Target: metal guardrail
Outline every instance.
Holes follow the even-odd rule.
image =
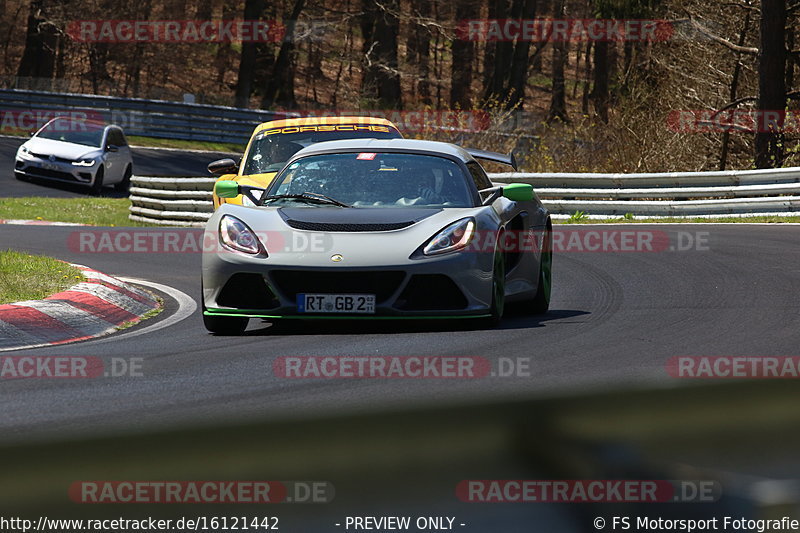
[[[282,112],[170,101],[41,91],[21,89],[0,89],[0,112],[31,113],[31,119],[26,121],[32,124],[29,129],[37,129],[32,125],[37,121],[39,126],[56,114],[71,112],[85,112],[90,117],[123,126],[127,134],[168,139],[225,142],[244,144],[248,141],[256,125],[275,119],[301,117],[301,112]],[[494,135],[515,138],[518,146],[529,147],[538,144],[538,136],[500,131],[494,131]],[[454,142],[468,142],[468,135],[464,130],[432,124],[431,128],[452,134]],[[402,132],[409,126],[389,113],[373,110],[363,110],[366,116],[394,119]],[[414,118],[412,129],[419,126]],[[411,119],[415,114],[412,110],[407,118]]]
[[[773,169],[717,171],[718,172],[680,172],[627,174],[617,173],[497,173],[490,175],[494,180],[506,182],[521,182],[533,184],[537,189],[558,187],[569,188],[606,188],[683,187],[759,185],[774,183],[785,183],[800,182],[800,167]]]
[[[800,215],[800,168],[783,168],[746,171],[628,174],[509,173],[491,174],[493,181],[508,183],[530,183],[550,212],[557,216],[566,216],[579,211],[595,216],[621,216],[627,214],[650,217],[771,214]]]
[[[105,96],[46,92],[15,89],[0,89],[0,110],[37,113],[46,117],[48,112],[89,111],[89,116],[99,118],[122,126],[128,135],[135,135],[169,139],[226,142],[243,144],[247,142],[255,126],[263,122],[295,115],[287,113],[198,104]]]
[[[629,213],[635,216],[661,217],[668,216],[748,215],[765,214],[800,215],[800,167],[769,170],[711,172],[705,173],[621,174],[554,174],[508,173],[489,174],[492,181],[500,183],[531,183],[552,215],[563,218],[578,211],[594,216],[621,216]],[[181,178],[133,177],[131,191],[131,220],[164,225],[202,226],[213,211],[211,192],[215,178]]]

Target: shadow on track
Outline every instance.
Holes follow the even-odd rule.
[[[251,320],[250,328],[243,336],[297,335],[339,335],[362,334],[398,334],[434,332],[485,331],[528,329],[542,327],[549,321],[588,315],[591,312],[576,310],[552,310],[544,315],[529,315],[511,306],[497,328],[483,328],[474,324],[473,319],[453,320],[384,320],[377,321],[339,320],[285,320],[272,323],[265,321],[260,324],[255,320]],[[257,329],[252,329],[257,325]]]

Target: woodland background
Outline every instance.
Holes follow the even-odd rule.
[[[0,86],[182,101],[184,93],[192,93],[198,102],[265,109],[414,110],[477,110],[492,115],[492,127],[472,135],[470,143],[496,150],[524,150],[527,171],[655,172],[800,166],[800,120],[787,120],[784,131],[747,131],[747,127],[701,132],[676,131],[669,126],[670,117],[680,110],[785,110],[800,113],[800,35],[800,0],[212,0],[201,2],[186,0],[0,0]],[[286,26],[286,38],[275,43],[86,43],[73,40],[64,30],[72,20],[275,20]],[[459,20],[484,19],[583,18],[664,19],[674,26],[674,36],[663,42],[593,42],[469,41],[457,38]],[[450,140],[456,133],[433,128],[410,135]]]

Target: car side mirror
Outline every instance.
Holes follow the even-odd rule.
[[[503,192],[503,197],[513,201],[521,202],[530,201],[534,199],[534,193],[532,185],[528,184],[518,183],[504,186],[502,190]]]
[[[34,131],[30,131],[29,133],[29,137],[31,137],[35,136],[36,132]]]
[[[207,167],[209,173],[213,175],[234,174],[238,173],[238,163],[227,157],[226,159],[222,159],[209,163]]]
[[[106,150],[108,152],[118,152],[119,150],[119,148],[115,145],[107,145]]]
[[[220,198],[235,198],[240,195],[239,185],[236,181],[230,180],[220,180],[215,183],[214,188],[214,193]]]

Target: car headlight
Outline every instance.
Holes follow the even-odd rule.
[[[76,166],[89,167],[94,166],[97,162],[93,159],[83,159],[81,160],[72,162],[72,165]]]
[[[262,247],[254,232],[243,222],[237,218],[229,215],[224,215],[221,219],[219,225],[219,232],[222,243],[227,247],[232,250],[253,255],[261,253]]]
[[[475,231],[475,220],[472,218],[464,218],[446,227],[437,234],[427,243],[423,249],[424,255],[434,255],[456,251],[465,248],[472,239]]]
[[[21,154],[28,155],[30,154],[29,148],[28,150],[23,144],[20,148],[20,150]]]

